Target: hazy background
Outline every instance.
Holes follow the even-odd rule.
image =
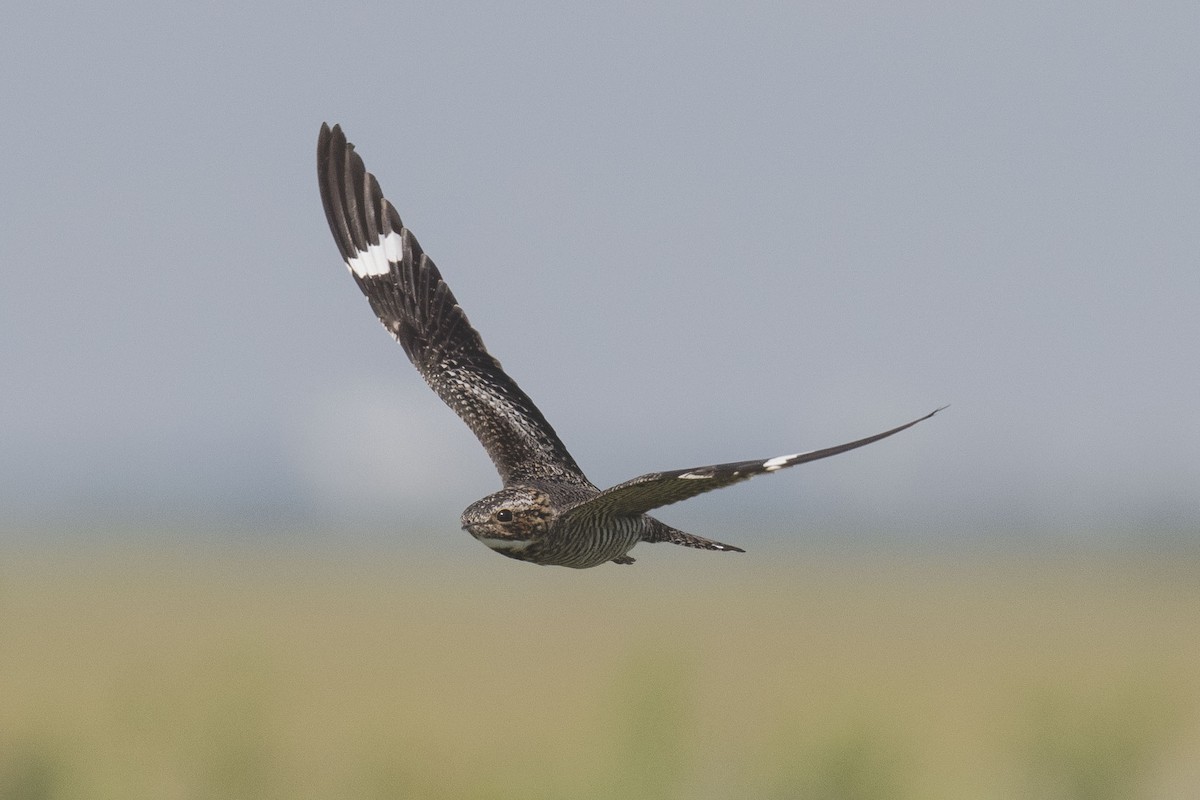
[[[794,452],[871,434],[950,402],[947,413],[884,444],[691,502],[663,514],[671,522],[753,546],[759,533],[852,529],[856,536],[1065,536],[1088,540],[1194,532],[1200,524],[1200,106],[1199,9],[1193,4],[697,4],[419,3],[167,5],[135,2],[10,8],[0,29],[0,205],[0,375],[0,505],[7,524],[435,527],[455,538],[460,508],[499,485],[490,464],[465,427],[426,389],[349,279],[327,230],[316,188],[314,146],[321,121],[341,122],[500,360],[541,407],[593,481],[605,486],[647,471]]]
[[[1190,800],[1200,795],[1200,269],[1200,5],[1180,4],[478,4],[41,4],[0,14],[0,798],[318,798],[962,800]],[[341,122],[498,357],[543,410],[594,482],[605,486],[651,470],[778,455],[866,436],[951,403],[942,415],[881,444],[664,509],[670,523],[746,547],[744,557],[642,546],[634,568],[543,569],[493,556],[457,528],[459,510],[500,483],[475,439],[422,383],[347,275],[326,226],[316,187],[314,144],[321,121]]]

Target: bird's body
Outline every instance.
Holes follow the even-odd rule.
[[[474,503],[463,512],[461,524],[474,537],[504,556],[540,564],[585,568],[608,562],[633,563],[627,552],[640,542],[667,542],[702,549],[744,552],[739,548],[677,530],[648,515],[647,511],[758,475],[854,449],[889,436],[930,417],[933,413],[883,433],[834,447],[786,456],[647,474],[602,491],[590,483],[542,414],[486,349],[438,271],[398,215],[339,128],[322,125],[318,146],[318,177],[327,220],[348,269],[386,329],[397,339],[430,387],[465,421],[486,449],[501,476],[505,488]]]
[[[573,509],[589,509],[588,503],[604,494],[594,487],[550,482],[533,482],[507,487],[472,504],[462,514],[462,526],[477,539],[499,553],[517,559],[542,564],[585,568],[612,561],[623,564],[634,563],[627,553],[639,542],[670,542],[703,549],[743,552],[740,548],[696,536],[671,527],[646,514],[571,515]]]

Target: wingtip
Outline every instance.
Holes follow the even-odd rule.
[[[320,150],[328,150],[335,137],[341,134],[340,126],[335,124],[331,127],[327,122],[322,122],[319,133],[318,140],[318,146]]]
[[[330,126],[327,122],[323,122],[319,131],[318,146],[318,151],[331,156],[348,147],[353,149],[347,140],[339,123]]]
[[[914,421],[903,426],[895,432],[910,427],[933,417],[950,406],[947,404],[937,408],[925,415],[914,420]]]

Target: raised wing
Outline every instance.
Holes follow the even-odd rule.
[[[851,442],[823,449],[760,460],[736,462],[643,475],[610,488],[564,512],[560,517],[560,524],[569,521],[573,524],[621,516],[642,514],[659,507],[674,503],[760,475],[849,451],[891,436],[933,416],[940,408],[921,418],[881,433]]]
[[[483,444],[505,484],[533,479],[549,479],[590,485],[542,413],[487,351],[434,264],[402,221],[339,127],[323,125],[319,136],[317,165],[320,191],[329,226],[347,267],[383,325],[401,345],[428,385],[463,419]]]

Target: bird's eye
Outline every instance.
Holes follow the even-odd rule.
[[[503,509],[496,512],[496,521],[503,523],[507,523],[513,521],[513,514],[511,510]]]

